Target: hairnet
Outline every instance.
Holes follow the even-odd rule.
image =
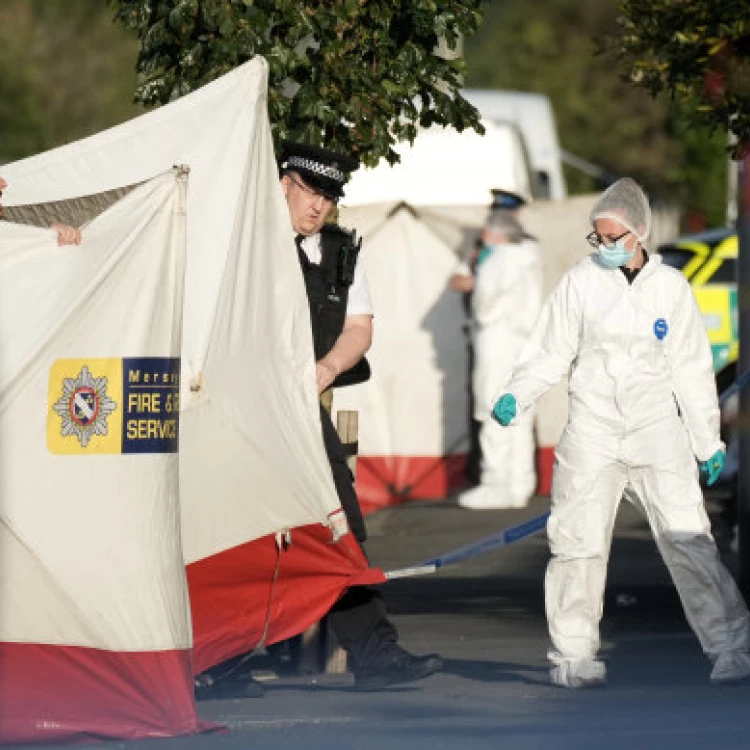
[[[644,192],[633,179],[625,177],[620,179],[603,192],[595,204],[590,215],[591,223],[600,218],[609,218],[617,220],[637,237],[639,241],[645,240],[651,229],[651,213],[648,201]]]
[[[497,233],[504,235],[509,243],[520,243],[523,239],[525,235],[523,228],[518,220],[507,210],[492,210],[485,223],[485,228]]]

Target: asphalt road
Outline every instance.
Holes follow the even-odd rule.
[[[543,576],[548,552],[543,534],[426,577],[400,580],[386,584],[386,599],[405,646],[416,652],[439,651],[445,658],[445,671],[418,684],[367,694],[354,693],[350,675],[270,678],[268,658],[254,658],[243,667],[264,680],[267,690],[265,697],[200,701],[199,714],[205,719],[223,724],[229,731],[186,738],[141,742],[135,747],[189,750],[292,749],[414,750],[502,748],[509,750],[673,750],[750,749],[750,687],[719,688],[709,685],[709,665],[687,627],[679,602],[645,524],[631,509],[623,507],[616,528],[602,631],[610,681],[604,690],[566,691],[548,685],[545,658],[547,639],[543,610]],[[368,551],[373,563],[387,570],[412,564],[542,513],[547,507],[546,500],[536,499],[529,509],[514,511],[463,511],[451,502],[413,504],[386,511],[371,518]],[[107,743],[106,747],[126,748],[126,743]]]
[[[611,682],[602,690],[566,691],[548,685],[545,658],[547,639],[543,610],[543,575],[548,553],[544,534],[426,577],[387,583],[387,601],[405,646],[416,652],[439,651],[446,659],[445,671],[418,684],[369,694],[354,693],[348,676],[270,679],[264,698],[201,701],[200,715],[230,727],[230,732],[158,743],[144,742],[143,747],[174,745],[180,748],[352,748],[358,750],[401,748],[593,750],[750,748],[750,687],[719,688],[709,685],[709,665],[687,627],[679,601],[644,522],[625,505],[617,521],[602,633]],[[546,500],[539,499],[525,511],[463,511],[450,501],[403,506],[371,517],[368,550],[373,563],[389,570],[425,559],[546,511]],[[259,658],[254,667],[256,676],[263,677],[266,664]]]

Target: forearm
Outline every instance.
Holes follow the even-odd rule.
[[[469,293],[473,291],[475,283],[474,277],[469,275],[454,274],[449,280],[449,288],[453,291],[461,293]]]
[[[673,379],[673,389],[682,414],[682,418],[689,435],[693,451],[699,461],[706,460],[724,446],[720,436],[720,413],[712,370],[708,373],[695,373],[693,368],[685,367],[683,372]]]
[[[522,351],[506,389],[513,394],[522,410],[529,407],[548,390],[569,374],[571,365],[579,349],[578,334],[580,314],[572,296],[566,299],[557,291],[544,307]]]
[[[350,325],[345,327],[331,351],[322,358],[321,363],[331,368],[337,375],[348,370],[360,361],[369,349],[371,345],[372,337],[371,325],[364,324],[360,325]]]
[[[717,395],[712,355],[701,313],[690,289],[686,287],[681,305],[671,317],[675,322],[673,329],[667,337],[667,356],[672,372],[672,387],[682,414],[683,421],[688,431],[694,453],[699,460],[706,460],[723,446],[720,437],[720,412]]]
[[[541,353],[522,362],[516,367],[510,380],[506,385],[504,390],[513,394],[517,401],[520,411],[527,409],[539,398],[569,373],[570,363],[563,358]]]

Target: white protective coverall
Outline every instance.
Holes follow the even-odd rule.
[[[548,533],[552,555],[545,582],[546,609],[552,645],[553,682],[570,687],[581,687],[577,674],[604,677],[604,665],[596,660],[607,565],[616,510],[623,494],[645,513],[662,556],[671,573],[690,624],[714,667],[711,678],[717,681],[746,677],[749,672],[750,624],[745,604],[732,578],[719,559],[703,501],[695,459],[706,460],[724,446],[719,437],[719,413],[710,349],[700,311],[683,274],[662,264],[659,256],[650,257],[631,285],[620,270],[603,268],[592,254],[567,272],[547,301],[522,361],[504,390],[515,395],[520,413],[569,372],[569,419],[556,452]]]
[[[480,485],[460,495],[459,503],[465,507],[486,508],[524,507],[536,488],[535,451],[532,409],[524,414],[511,429],[500,428],[490,417],[498,383],[506,382],[519,355],[533,328],[542,305],[542,272],[540,247],[534,239],[527,238],[516,244],[496,245],[491,254],[477,269],[472,305],[475,328],[474,333],[475,360],[472,386],[474,394],[474,418],[481,422],[480,439],[482,457]]]

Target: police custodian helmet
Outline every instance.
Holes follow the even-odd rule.
[[[491,209],[517,210],[527,203],[526,199],[520,194],[506,189],[491,189],[492,199]]]
[[[355,171],[359,166],[359,160],[354,157],[338,153],[322,147],[290,142],[284,142],[280,165],[282,173],[291,172],[297,172],[305,183],[330,199],[336,200],[344,195],[343,186],[347,181],[351,172]]]

